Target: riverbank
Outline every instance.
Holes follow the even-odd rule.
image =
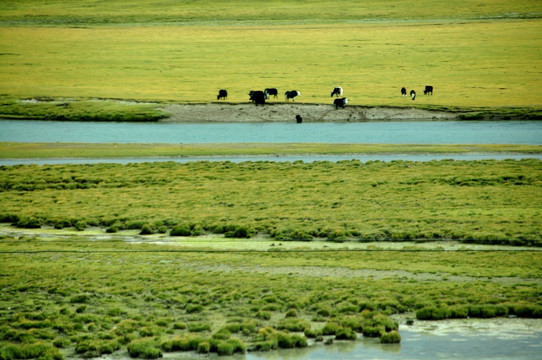
[[[405,106],[376,106],[348,105],[344,108],[336,109],[331,103],[303,103],[287,102],[271,99],[263,106],[257,106],[249,102],[178,103],[143,101],[132,99],[108,99],[98,98],[91,99],[38,97],[21,99],[7,98],[0,98],[0,119],[22,119],[72,121],[143,122],[151,121],[188,123],[201,122],[294,122],[299,114],[304,122],[356,122],[379,121],[435,121],[460,120],[542,120],[542,112],[541,108],[512,107],[460,108],[435,105],[425,105],[405,100]]]
[[[456,120],[461,119],[461,113],[437,110],[429,110],[410,107],[383,107],[347,106],[343,109],[337,109],[331,104],[281,103],[268,102],[263,106],[256,106],[251,103],[244,103],[236,104],[232,103],[186,104],[171,104],[159,109],[167,115],[161,122],[200,122],[204,121],[213,122],[295,122],[297,115],[301,116],[303,122],[352,122],[375,121],[433,121]]]

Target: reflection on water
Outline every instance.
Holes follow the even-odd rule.
[[[241,358],[249,360],[293,360],[312,359],[316,360],[331,359],[341,360],[354,359],[377,359],[384,360],[393,359],[410,360],[437,359],[494,360],[509,359],[513,360],[526,359],[539,359],[542,352],[542,330],[533,331],[509,330],[504,329],[499,332],[484,333],[483,328],[479,331],[472,329],[466,332],[426,333],[403,326],[400,331],[402,338],[402,343],[398,345],[384,345],[373,339],[361,339],[355,342],[338,342],[330,346],[318,345],[303,349],[281,350],[269,353],[249,353]]]

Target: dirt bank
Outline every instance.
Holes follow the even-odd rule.
[[[301,116],[304,122],[353,122],[376,121],[424,121],[447,120],[458,120],[458,113],[426,110],[411,108],[348,106],[343,109],[335,109],[333,105],[317,104],[286,103],[269,103],[264,106],[256,106],[251,103],[234,104],[228,103],[210,103],[208,104],[195,104],[187,105],[173,104],[167,105],[160,109],[169,116],[162,122],[200,122],[204,121],[213,122],[294,122],[297,114]]]

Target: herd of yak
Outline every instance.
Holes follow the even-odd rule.
[[[267,88],[263,91],[250,91],[249,94],[250,100],[256,105],[264,105],[266,100],[272,96],[277,99],[279,91],[275,88]],[[343,93],[342,87],[334,87],[330,97],[335,96],[334,103],[335,108],[338,109],[339,107],[344,108],[348,102],[347,97],[342,97]],[[285,91],[285,100],[289,101],[291,98],[293,102],[297,96],[300,96],[300,92],[296,90]],[[226,100],[228,95],[227,90],[221,88],[217,97],[217,100]],[[433,86],[426,85],[424,91],[424,95],[433,95]],[[401,95],[406,98],[407,95],[407,89],[403,86],[401,89]],[[415,101],[416,94],[415,90],[410,90],[410,98]]]

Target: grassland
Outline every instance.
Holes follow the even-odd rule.
[[[183,251],[183,242],[163,244],[87,240],[80,236],[34,238],[22,236],[3,236],[0,240],[0,289],[0,319],[1,353],[4,359],[13,359],[12,353],[33,351],[45,359],[101,356],[113,353],[143,358],[153,358],[167,352],[193,350],[201,353],[216,352],[220,354],[305,346],[326,339],[354,339],[357,333],[386,340],[397,335],[398,322],[389,317],[394,313],[420,318],[519,316],[542,317],[540,298],[541,252],[519,251],[344,251],[320,252],[306,251],[307,245],[299,242],[293,251],[280,251],[280,243],[260,242],[260,249],[244,253],[245,246],[252,246],[253,240],[238,241],[235,251]],[[215,242],[211,241],[204,249],[212,250]]]
[[[249,162],[237,164],[229,162],[164,163],[31,166],[2,167],[0,176],[2,219],[22,227],[42,226],[73,227],[102,226],[114,231],[146,225],[151,232],[175,231],[181,234],[217,233],[235,237],[249,237],[259,234],[281,239],[311,240],[315,239],[372,241],[377,240],[392,241],[452,239],[468,242],[540,246],[541,242],[541,164],[540,160],[468,161],[443,160],[424,163],[396,161],[363,163],[356,161],[302,163]]]
[[[187,103],[209,102],[215,100],[218,89],[227,88],[230,102],[246,102],[248,90],[276,87],[282,91],[293,88],[301,91],[300,101],[310,103],[329,103],[331,87],[341,84],[351,104],[407,106],[430,108],[479,108],[485,111],[511,107],[520,112],[540,112],[541,94],[533,90],[541,87],[540,65],[542,58],[539,36],[542,26],[539,19],[542,9],[537,1],[484,1],[429,5],[425,1],[344,3],[340,6],[326,1],[297,2],[285,1],[257,5],[245,1],[221,2],[211,7],[195,1],[181,5],[166,1],[159,7],[150,8],[147,2],[95,2],[85,3],[28,1],[15,4],[0,3],[0,67],[3,72],[0,85],[5,114],[17,114],[13,102],[21,99],[40,97],[80,99],[105,98]],[[419,90],[416,102],[400,98],[399,90],[402,86]],[[421,96],[426,83],[435,86],[434,96]]]
[[[499,145],[483,144],[461,145],[422,145],[356,144],[288,143],[273,144],[247,143],[237,144],[233,143],[219,144],[149,144],[83,143],[34,143],[0,142],[0,158],[7,159],[56,158],[111,158],[134,157],[182,157],[215,156],[292,155],[310,155],[314,154],[333,155],[366,154],[453,154],[476,153],[535,154],[542,153],[542,146],[534,145]]]
[[[542,243],[542,163],[538,161],[444,161],[420,163],[402,161],[361,163],[357,161],[302,163],[218,162],[73,165],[0,167],[0,221],[20,228],[0,237],[0,360],[83,358],[107,356],[155,358],[172,351],[227,354],[305,346],[326,339],[353,339],[361,334],[390,342],[400,342],[396,315],[429,319],[508,316],[542,318],[541,252],[537,251]],[[246,102],[248,90],[270,87],[301,90],[301,102],[327,103],[333,85],[341,85],[353,105],[402,106],[469,111],[474,119],[486,113],[539,119],[542,52],[540,38],[542,5],[539,1],[465,0],[435,4],[429,1],[365,2],[294,1],[252,2],[245,0],[208,2],[162,0],[160,6],[143,0],[100,1],[0,1],[0,117],[75,120],[157,120],[163,115],[158,109],[166,103],[204,103],[216,100],[217,89],[228,88],[230,102]],[[35,144],[2,143],[1,157],[111,156],[186,156],[273,152],[301,153],[498,151],[539,152],[539,147],[520,146],[420,147],[303,144],[261,145],[161,145]],[[401,85],[419,90],[415,102],[398,96]],[[499,244],[499,251],[471,251],[473,244]],[[420,94],[426,83],[436,87],[433,97]],[[394,242],[402,242],[394,251],[372,251]],[[30,227],[48,233],[42,237],[33,237]],[[131,231],[132,240],[118,236]]]

